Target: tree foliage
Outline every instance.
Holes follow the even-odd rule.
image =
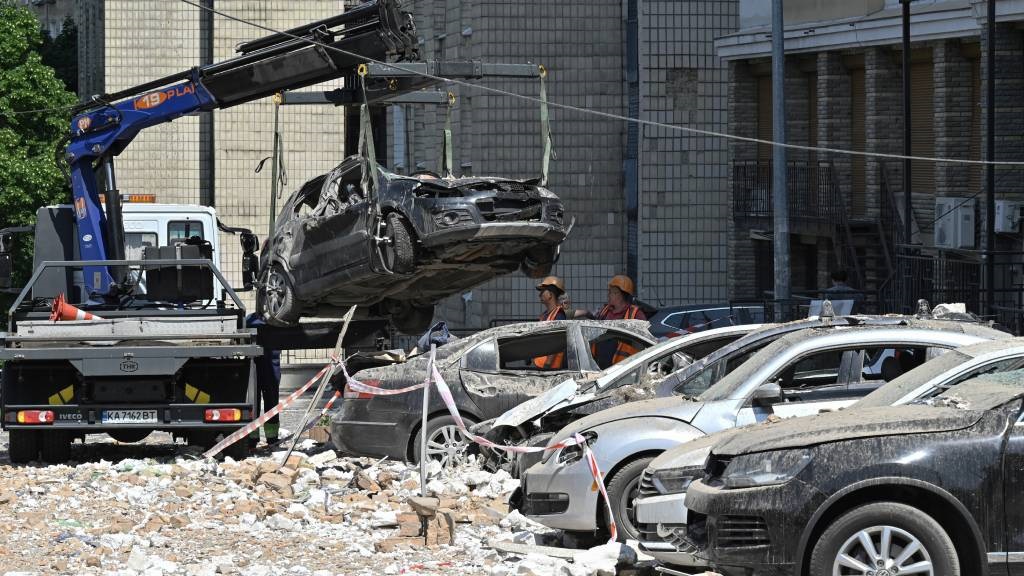
[[[53,69],[44,64],[40,52],[44,40],[38,22],[30,11],[7,0],[0,0],[0,228],[33,223],[36,209],[45,205],[69,202],[70,190],[54,159],[59,140],[69,131],[70,107],[77,102],[75,95],[67,90]],[[18,259],[21,269],[27,262],[23,252]],[[33,110],[45,110],[40,112],[20,113]]]
[[[78,77],[77,41],[78,35],[77,27],[73,19],[69,16],[63,21],[61,33],[52,39],[48,33],[43,33],[43,42],[40,52],[44,63],[54,69],[58,78],[62,80],[68,90],[77,93]]]

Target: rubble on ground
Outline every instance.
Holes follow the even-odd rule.
[[[456,471],[443,471],[436,462],[429,467],[430,497],[420,497],[419,467],[385,460],[342,457],[307,439],[282,467],[283,452],[243,460],[218,462],[200,459],[198,451],[180,446],[164,456],[50,466],[34,465],[18,467],[0,464],[0,574],[86,574],[211,576],[216,575],[264,576],[282,574],[301,576],[431,574],[454,572],[493,575],[565,574],[572,576],[613,573],[616,552],[595,550],[589,560],[570,563],[531,554],[512,555],[494,550],[487,543],[494,540],[511,540],[527,544],[559,544],[560,534],[507,509],[507,497],[519,484],[503,470],[491,475],[471,463]]]

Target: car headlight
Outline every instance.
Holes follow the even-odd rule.
[[[688,468],[676,468],[660,469],[653,472],[651,479],[658,492],[662,495],[684,493],[693,480],[700,478],[703,474],[703,469],[690,467]]]
[[[782,484],[790,480],[800,473],[811,461],[810,451],[804,450],[792,450],[745,455],[734,458],[728,465],[722,475],[722,482],[726,489],[744,488]]]
[[[559,464],[569,465],[581,460],[583,455],[583,447],[577,444],[562,449],[559,455],[558,460]],[[587,431],[580,434],[585,439],[587,446],[592,446],[598,437],[597,433],[593,431]]]

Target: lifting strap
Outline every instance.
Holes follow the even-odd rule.
[[[453,159],[451,117],[452,117],[452,111],[455,101],[455,97],[452,92],[448,92],[447,97],[447,105],[445,126],[443,130],[443,137],[439,172],[442,178],[453,178]]]
[[[541,185],[546,187],[549,174],[549,166],[552,158],[557,159],[557,155],[553,150],[549,113],[545,80],[547,73],[546,68],[542,65],[539,66],[540,92],[540,110],[541,132],[543,147]]]
[[[361,189],[372,211],[376,205],[376,198],[371,193],[376,194],[379,189],[379,179],[368,100],[366,92],[365,79],[368,67],[364,64],[360,64],[357,71],[360,77],[360,84],[364,103],[360,105],[360,127],[358,143],[358,153],[365,159],[367,170],[363,170],[361,178]]]

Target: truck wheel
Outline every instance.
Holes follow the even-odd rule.
[[[52,464],[58,464],[67,462],[70,458],[71,436],[63,431],[56,430],[40,431],[40,447],[41,459],[45,462]]]
[[[391,320],[395,328],[400,332],[404,334],[415,335],[419,335],[429,329],[434,315],[434,306],[417,306],[409,304],[401,307],[401,310],[392,312],[391,316]]]
[[[299,310],[295,300],[293,287],[287,274],[280,265],[275,263],[270,266],[259,292],[261,296],[259,308],[264,315],[268,323],[277,326],[291,326],[298,320]]]
[[[9,430],[9,444],[8,449],[10,461],[15,464],[23,464],[38,459],[39,455],[39,445],[38,432],[29,430]]]
[[[412,233],[408,224],[400,214],[393,212],[387,215],[385,232],[387,240],[381,251],[384,259],[384,264],[387,269],[397,274],[409,274],[415,269],[415,257]]]
[[[913,565],[913,573],[959,576],[961,571],[955,546],[941,524],[924,512],[906,504],[891,502],[876,502],[855,508],[841,516],[824,531],[813,548],[809,574],[873,573],[876,568],[883,567],[878,573],[901,574]]]
[[[641,476],[654,457],[650,456],[636,459],[621,467],[609,480],[607,486],[607,492],[615,517],[618,541],[624,542],[628,539],[639,540],[640,534],[636,524],[636,519],[633,502],[638,494]],[[603,529],[608,525],[606,509],[599,496],[599,508],[602,512],[600,517],[604,519]]]
[[[223,454],[237,461],[243,460],[251,456],[252,452],[250,448],[249,438],[245,437],[224,449]]]

